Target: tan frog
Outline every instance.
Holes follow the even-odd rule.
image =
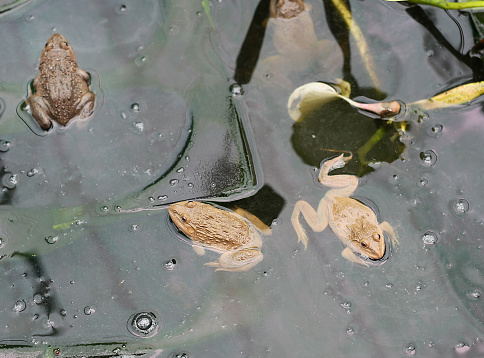
[[[59,34],[54,34],[47,42],[41,55],[39,69],[39,73],[34,80],[32,85],[35,92],[28,97],[28,103],[30,107],[32,115],[42,129],[47,130],[52,126],[52,119],[64,127],[71,119],[77,116],[81,119],[88,117],[92,112],[94,108],[95,96],[89,89],[90,77],[88,73],[78,67],[74,53],[71,46],[63,36]]]
[[[169,215],[178,229],[190,239],[194,250],[200,255],[204,254],[206,249],[222,254],[218,261],[206,263],[206,265],[217,267],[216,271],[246,271],[252,268],[264,258],[261,252],[262,241],[258,232],[248,220],[234,212],[217,208],[212,205],[194,201],[185,201],[173,204],[169,208]]]
[[[375,213],[371,209],[355,199],[349,197],[358,186],[358,177],[351,175],[328,175],[331,170],[343,167],[353,156],[346,157],[342,155],[323,163],[318,179],[323,184],[332,188],[321,200],[316,211],[305,201],[297,201],[291,219],[298,237],[298,241],[302,241],[306,249],[308,238],[299,221],[299,214],[302,213],[306,221],[313,231],[321,232],[329,225],[332,230],[347,247],[342,252],[342,256],[350,261],[368,266],[365,260],[355,254],[355,252],[375,260],[381,259],[385,252],[385,243],[383,231],[387,232],[391,239],[392,244],[399,243],[394,231],[388,222],[378,223]]]

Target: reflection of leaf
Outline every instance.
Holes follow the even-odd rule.
[[[389,1],[404,1],[416,4],[428,5],[436,7],[447,10],[457,10],[473,8],[484,8],[484,1],[479,1],[457,2],[450,2],[442,0],[386,0]]]
[[[212,28],[216,27],[214,25],[214,24],[213,20],[211,16],[210,5],[209,0],[202,0],[202,6],[208,18]]]

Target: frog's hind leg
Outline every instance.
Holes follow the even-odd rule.
[[[302,214],[304,218],[313,231],[320,232],[326,228],[328,224],[328,204],[326,198],[322,198],[320,202],[316,212],[306,201],[298,201],[296,204],[291,217],[291,221],[294,228],[298,237],[298,242],[301,241],[304,245],[305,249],[307,248],[308,238],[306,233],[299,220],[299,214]]]
[[[256,265],[263,260],[263,255],[258,248],[247,248],[234,251],[230,251],[225,253],[220,256],[219,260],[207,263],[205,265],[218,268],[214,271],[221,271],[240,272],[247,271],[252,268]]]
[[[369,267],[369,266],[364,260],[359,257],[348,247],[347,247],[341,252],[342,257],[352,262],[364,265],[365,266]]]
[[[48,130],[52,125],[50,114],[50,110],[46,102],[42,96],[36,95],[32,95],[28,98],[28,102],[30,106],[32,116],[39,125],[43,130]]]
[[[92,114],[94,107],[95,99],[95,95],[91,92],[87,92],[81,99],[79,103],[76,108],[77,110],[81,110],[79,114],[79,119],[84,119],[88,117]]]
[[[393,245],[395,244],[399,244],[399,242],[397,238],[393,228],[389,223],[385,221],[380,224],[380,229],[381,227],[382,231],[387,232],[391,239]]]
[[[358,185],[358,177],[351,175],[329,175],[330,171],[344,167],[346,162],[347,162],[352,158],[352,154],[348,157],[344,157],[344,153],[335,158],[328,160],[323,163],[321,167],[320,172],[318,179],[322,184],[330,187],[335,189],[327,193],[332,197],[349,197],[354,191]]]

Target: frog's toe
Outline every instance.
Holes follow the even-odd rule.
[[[78,111],[80,108],[79,119],[83,119],[89,117],[92,113],[94,109],[95,99],[95,95],[91,92],[87,92],[82,98],[78,106],[77,107]]]

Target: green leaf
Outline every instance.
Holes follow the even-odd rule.
[[[208,18],[212,28],[215,28],[213,20],[211,16],[210,5],[209,0],[202,0],[202,6]]]

